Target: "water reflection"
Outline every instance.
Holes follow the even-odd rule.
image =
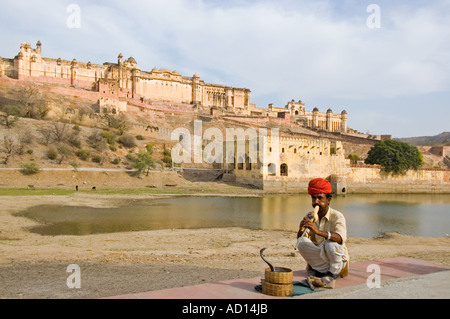
[[[124,202],[121,206],[114,208],[103,208],[60,206],[36,206],[18,214],[38,221],[42,224],[31,229],[32,232],[47,235],[82,235],[100,233],[164,229],[227,227],[235,226],[254,229],[284,229],[296,231],[300,221],[311,208],[311,201],[308,195],[289,196],[285,195],[273,195],[259,198],[199,197],[182,197],[153,200],[136,200]],[[347,221],[348,235],[354,237],[373,237],[385,232],[397,231],[405,234],[436,237],[443,236],[450,233],[450,220],[449,216],[450,198],[445,195],[390,194],[376,195],[348,195],[344,197],[333,198],[331,206],[344,214]]]

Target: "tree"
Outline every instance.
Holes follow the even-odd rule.
[[[5,135],[3,141],[2,145],[3,147],[2,151],[6,154],[6,156],[4,160],[4,164],[7,164],[10,157],[15,154],[16,150],[16,145],[15,141],[12,137],[8,136]]]
[[[58,152],[61,156],[58,162],[58,164],[61,164],[63,160],[64,160],[69,157],[72,153],[71,149],[66,145],[65,144],[62,144],[58,145]]]
[[[51,126],[50,126],[54,141],[57,142],[63,142],[67,140],[68,139],[67,124],[53,121]]]
[[[116,115],[112,114],[107,114],[103,116],[103,120],[105,121],[106,128],[112,128],[118,130],[119,134],[120,135],[132,128],[131,125],[128,121],[127,115],[123,114]]]
[[[138,175],[143,174],[141,173],[146,172],[147,177],[148,176],[150,169],[154,168],[156,167],[154,159],[150,157],[150,155],[148,151],[141,151],[135,156],[128,156],[127,158],[130,160],[133,167],[136,168]]]
[[[0,113],[0,117],[1,123],[7,127],[7,128],[11,128],[18,120],[18,115],[20,114],[19,110],[17,106],[11,105],[7,105],[3,110],[4,113]]]
[[[47,125],[38,129],[37,130],[41,137],[41,141],[40,141],[43,145],[47,146],[50,142],[53,134],[50,126]]]
[[[21,116],[37,119],[41,119],[45,117],[49,111],[49,105],[48,107],[47,97],[43,94],[41,92],[37,86],[32,84],[28,84],[22,86],[17,89],[16,94],[19,109],[20,109]]]
[[[386,172],[396,175],[406,173],[407,170],[412,169],[417,170],[423,163],[423,158],[421,153],[416,146],[408,143],[392,140],[379,141],[371,148],[365,161],[366,164],[376,164],[381,165]]]
[[[359,156],[360,155],[354,154],[349,154],[348,156],[349,160],[350,158],[351,164],[357,164],[358,160],[360,159]]]

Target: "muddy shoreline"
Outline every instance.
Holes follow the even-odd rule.
[[[38,225],[37,221],[12,215],[32,206],[57,204],[99,207],[112,207],[132,198],[151,200],[169,195],[100,195],[79,193],[65,196],[0,196],[2,207],[0,214],[0,298],[97,298],[198,284],[238,278],[248,278],[262,276],[266,265],[259,256],[259,248],[266,247],[265,255],[274,265],[295,269],[304,269],[305,263],[293,248],[296,231],[251,230],[238,227],[203,229],[176,229],[73,236],[44,236],[28,232],[27,228]],[[372,260],[389,257],[403,256],[427,260],[450,267],[450,237],[419,237],[391,233],[381,238],[349,238],[347,245],[352,261]],[[73,289],[67,287],[67,266],[77,263],[81,272],[81,289]]]

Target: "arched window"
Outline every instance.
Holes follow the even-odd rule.
[[[272,176],[276,176],[276,165],[274,163],[270,163],[268,166],[268,175]]]
[[[281,164],[280,169],[280,175],[283,176],[288,176],[288,168],[287,164]]]
[[[240,157],[239,158],[237,166],[238,164],[238,170],[243,170],[244,168],[244,164],[245,160],[242,156]]]
[[[250,158],[247,154],[246,156],[246,170],[251,170],[252,168],[252,162],[251,164]]]

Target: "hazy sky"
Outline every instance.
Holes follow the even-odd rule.
[[[292,99],[304,101],[307,111],[317,107],[324,113],[330,107],[336,114],[347,109],[350,127],[365,133],[378,134],[390,134],[395,137],[434,135],[450,129],[450,0],[423,1],[413,0],[380,1],[348,0],[308,1],[298,0],[234,1],[202,0],[127,1],[111,0],[98,1],[76,0],[16,1],[2,0],[0,15],[0,56],[11,58],[18,54],[20,42],[29,42],[34,47],[37,40],[42,41],[42,56],[95,63],[116,62],[119,52],[126,58],[133,56],[142,70],[150,71],[154,67],[175,70],[188,77],[197,72],[205,82],[250,88],[252,101],[259,107],[266,107],[270,102],[281,108]]]

